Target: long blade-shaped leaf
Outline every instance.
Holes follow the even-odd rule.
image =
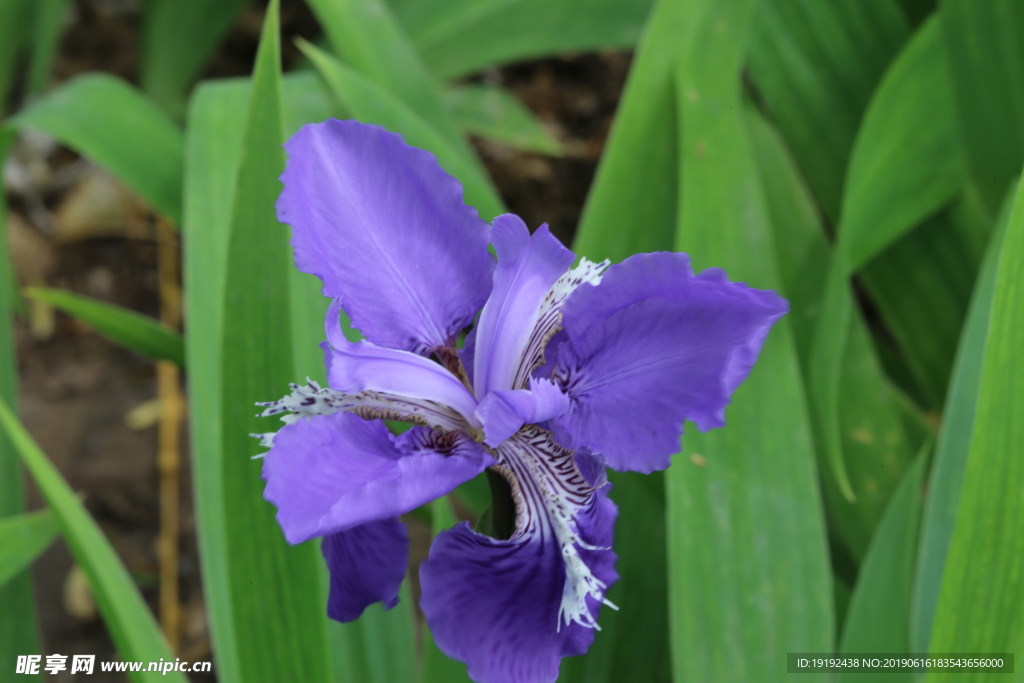
[[[141,41],[141,81],[143,89],[166,109],[179,116],[183,113],[186,90],[202,68],[219,40],[225,35],[248,0],[220,0],[213,2],[206,0],[147,0],[144,7]]]
[[[940,15],[935,15],[919,29],[893,63],[875,93],[856,138],[844,191],[840,238],[850,258],[850,266],[856,270],[912,226],[948,202],[967,180],[966,167],[958,134]]]
[[[813,445],[791,330],[785,318],[772,332],[750,377],[737,391],[727,413],[728,427],[707,434],[685,433],[681,455],[667,474],[670,607],[675,678],[679,680],[782,680],[786,675],[782,662],[786,651],[828,652],[833,643],[832,581],[814,471]],[[757,287],[779,288],[772,234],[743,120],[740,76],[755,4],[749,0],[687,2],[686,32],[680,51],[677,76],[681,129],[681,202],[677,248],[690,253],[697,267],[722,266],[731,277]]]
[[[851,502],[855,497],[847,471],[840,421],[840,391],[842,363],[851,335],[850,325],[856,309],[847,279],[858,268],[948,200],[966,179],[955,130],[955,121],[938,18],[931,19],[915,34],[890,68],[870,105],[855,145],[845,191],[837,245],[826,282],[823,310],[815,335],[808,374],[816,425],[835,481]]]
[[[685,3],[678,0],[659,0],[654,9],[637,52],[614,123],[585,206],[575,244],[577,252],[594,259],[609,258],[621,259],[633,253],[666,249],[671,246],[675,227],[678,184],[677,165],[676,120],[673,78],[674,57],[684,15]]]
[[[958,109],[961,130],[972,172],[992,214],[999,207],[1010,179],[1019,173],[1024,159],[1024,71],[1019,67],[1024,61],[1024,5],[1016,0],[989,0],[985,2],[970,0],[943,0],[944,32]]]
[[[850,336],[840,363],[839,429],[845,465],[856,500],[851,502],[843,495],[829,475],[821,477],[831,527],[837,532],[856,561],[863,556],[889,498],[919,445],[900,421],[900,399],[886,377],[876,357],[866,323],[858,313],[851,318]],[[780,137],[760,115],[753,113],[747,118],[772,225],[784,295],[789,299],[792,311],[789,318],[802,368],[808,371],[813,333],[818,320],[831,251],[809,190],[803,183],[793,161],[787,155]],[[823,453],[821,427],[815,424],[819,455]]]
[[[274,509],[263,500],[259,461],[250,458],[258,449],[249,434],[266,429],[265,422],[255,417],[254,403],[279,394],[293,378],[289,305],[289,255],[287,230],[277,222],[274,205],[280,187],[277,178],[284,166],[277,1],[269,6],[256,60],[231,215],[224,290],[224,320],[222,344],[222,481],[224,501],[238,531],[225,537],[231,599],[231,617],[236,627],[240,677],[243,681],[326,680],[331,672],[319,585],[319,554],[315,543],[292,547],[285,542],[274,517]]]
[[[759,6],[751,43],[749,62],[752,77],[830,220],[838,218],[846,166],[861,116],[880,76],[909,33],[907,22],[895,0],[838,0],[827,2],[792,2],[788,0],[764,0]]]
[[[906,653],[910,651],[910,631],[909,620],[916,546],[920,520],[923,477],[930,443],[906,472],[888,506],[863,563],[851,599],[840,646],[841,653]],[[911,681],[914,675],[909,672],[886,672],[882,681]],[[839,681],[867,680],[866,676],[859,674],[840,674]]]
[[[60,474],[21,425],[4,400],[0,400],[0,425],[7,434],[60,524],[64,536],[77,562],[86,575],[113,640],[123,659],[142,661],[173,660],[174,656],[168,647],[153,617],[134,584],[131,577],[107,539]],[[184,675],[172,672],[168,678],[159,673],[140,672],[129,674],[131,679],[140,683],[169,680],[186,683]]]
[[[27,0],[9,0],[0,4],[0,115],[5,114],[10,85],[13,81],[14,73],[18,57],[26,36],[24,28],[26,20],[31,16],[31,3]]]
[[[183,151],[183,133],[157,105],[122,80],[106,74],[88,74],[71,80],[10,119],[12,124],[39,129],[103,166],[136,192],[154,208],[178,224],[181,217],[181,186]]]
[[[1024,442],[1024,390],[1024,358],[1019,349],[1024,330],[1024,279],[1024,196],[1018,184],[1015,202],[1006,230],[996,272],[995,289],[978,393],[975,421],[954,530],[947,556],[931,642],[931,652],[1009,652],[1021,643],[1024,628],[1024,554],[1024,495],[1024,458],[1020,458],[1020,444]],[[964,675],[930,674],[928,681],[956,680],[963,681],[983,680],[986,674],[974,673]]]
[[[444,107],[440,89],[399,22],[383,0],[311,0],[309,4],[319,19],[336,53],[349,64],[404,102],[428,123],[456,149],[467,155],[472,155],[472,148]]]
[[[934,464],[931,472],[922,525],[911,625],[911,652],[927,652],[947,553],[952,536],[974,425],[984,349],[988,333],[998,258],[1014,195],[1012,190],[1007,197],[973,294],[969,313],[962,334],[937,444]]]
[[[31,578],[28,573],[22,573],[0,588],[0,601],[5,607],[0,613],[0,666],[11,672],[18,655],[39,652],[38,631]],[[15,281],[8,250],[8,243],[6,227],[7,209],[4,196],[0,193],[0,399],[12,406],[16,405],[18,381],[16,368],[12,309],[15,297]],[[4,432],[0,432],[0,520],[23,512],[25,508],[22,468],[13,444]],[[5,160],[15,132],[4,126],[0,126],[0,167]],[[2,74],[0,74],[0,93],[2,93]]]
[[[487,85],[464,85],[451,88],[442,94],[446,106],[458,125],[466,132],[486,138],[520,149],[556,156],[561,152],[559,144],[543,126],[539,119],[512,94],[503,88]]]
[[[168,360],[184,368],[185,357],[184,342],[181,335],[156,320],[125,308],[63,290],[42,288],[27,288],[24,293],[30,298],[46,302],[89,325],[116,343],[136,352],[156,360]]]
[[[0,519],[0,587],[5,586],[8,580],[29,566],[33,560],[47,548],[56,537],[59,529],[56,519],[48,509],[43,511],[8,517]]]
[[[403,102],[384,89],[310,44],[304,42],[301,47],[319,71],[330,89],[349,112],[361,121],[378,124],[403,135],[407,143],[433,152],[444,169],[460,180],[464,187],[467,205],[475,206],[487,221],[504,212],[503,204],[474,157],[454,146]]]
[[[649,0],[504,0],[447,0],[443,2],[415,1],[398,3],[396,12],[435,75],[448,78],[461,76],[498,64],[570,52],[632,47],[638,39],[649,10],[654,3]]]

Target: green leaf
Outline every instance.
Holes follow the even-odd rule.
[[[839,534],[855,561],[862,557],[889,498],[919,446],[900,418],[900,398],[888,381],[873,348],[867,326],[860,314],[852,315],[849,339],[840,362],[839,430],[845,467],[856,499],[849,502],[829,475],[822,477],[823,491],[831,527]],[[811,343],[819,314],[831,251],[812,198],[776,131],[758,114],[748,110],[747,120],[773,230],[783,292],[792,308],[789,316],[800,361],[806,377],[810,364]],[[815,423],[819,455],[822,451],[823,425]]]
[[[23,292],[27,297],[48,303],[89,325],[116,343],[155,360],[168,360],[184,368],[185,356],[184,342],[181,335],[154,319],[125,308],[63,290],[43,288],[28,288]]]
[[[87,74],[70,80],[10,119],[10,123],[43,131],[104,167],[137,193],[155,209],[177,224],[181,217],[181,190],[183,139],[181,131],[167,115],[137,90],[118,78],[104,74]]]
[[[48,87],[68,8],[68,0],[37,0],[34,7],[33,25],[31,35],[32,53],[28,71],[26,88],[29,94],[40,94]]]
[[[944,399],[960,333],[980,259],[974,255],[974,243],[989,232],[990,223],[982,217],[968,215],[957,207],[965,200],[958,200],[915,228],[874,259],[859,275],[859,279],[874,302],[886,326],[891,333],[914,380],[923,405],[934,410],[940,410]]]
[[[440,89],[403,29],[384,0],[310,0],[309,4],[319,20],[336,54],[358,71],[402,101],[440,134],[453,148],[469,157],[473,154],[472,148],[444,107]]]
[[[64,537],[77,563],[85,573],[114,643],[123,660],[151,661],[175,659],[149,610],[139,593],[130,575],[101,531],[63,478],[18,421],[4,400],[0,399],[0,426],[6,432],[60,525]],[[188,682],[183,675],[173,672],[167,677],[160,673],[142,672],[128,675],[135,682],[164,681]]]
[[[0,586],[5,586],[10,579],[28,567],[56,538],[58,531],[57,521],[49,510],[0,518]]]
[[[915,34],[887,72],[866,114],[855,145],[846,184],[836,249],[826,281],[822,315],[818,322],[808,372],[815,419],[834,482],[852,503],[856,496],[849,479],[841,432],[840,390],[843,358],[851,338],[850,324],[856,310],[847,279],[852,273],[949,199],[966,178],[956,137],[951,95],[943,60],[939,19],[933,18]],[[863,535],[853,552],[863,551]]]
[[[330,90],[348,111],[361,121],[381,125],[390,130],[402,134],[408,144],[431,151],[436,155],[441,166],[463,184],[466,203],[476,207],[485,219],[489,220],[506,211],[500,199],[474,157],[453,146],[423,119],[401,101],[390,93],[310,44],[301,42],[300,46],[319,71]]]
[[[1024,5],[1016,0],[989,0],[983,3],[972,0],[943,0],[944,32],[962,136],[973,175],[990,212],[994,213],[1000,205],[1010,180],[1019,173],[1024,157],[1024,73],[1019,66],[1024,60]]]
[[[861,567],[851,599],[839,651],[844,654],[863,653],[911,653],[909,618],[917,540],[921,508],[923,478],[930,442],[904,475],[888,506]],[[868,674],[841,672],[838,678],[840,682],[866,680],[890,682],[914,680],[911,672],[879,672]]]
[[[224,290],[221,386],[222,445],[221,477],[223,499],[236,532],[224,535],[232,618],[235,628],[241,681],[327,680],[331,669],[319,582],[319,556],[316,543],[288,546],[274,517],[276,511],[262,498],[261,461],[250,459],[260,449],[249,434],[275,428],[254,415],[256,402],[279,396],[293,379],[289,302],[290,253],[287,230],[277,222],[274,205],[280,186],[277,180],[284,167],[279,35],[276,0],[268,8],[256,60],[231,213]]]
[[[763,0],[759,5],[750,47],[749,66],[753,80],[829,219],[837,220],[847,164],[862,115],[879,79],[909,33],[907,22],[895,0],[836,0],[828,2],[793,2],[789,0]]]
[[[204,83],[197,90],[190,105],[186,158],[185,280],[191,428],[194,455],[196,503],[204,582],[218,662],[218,674],[226,680],[239,680],[236,625],[233,621],[225,535],[246,530],[236,526],[224,495],[222,479],[221,360],[224,307],[223,295],[228,236],[250,91],[248,79]],[[409,678],[370,679],[370,671],[412,670],[411,615],[401,608],[387,612],[370,607],[362,619],[350,624],[328,623],[335,682],[362,680],[381,683]],[[321,340],[326,302],[318,279],[289,267],[295,378],[324,376],[322,352],[317,345]],[[285,129],[290,136],[303,124],[326,118],[335,106],[314,73],[302,73],[284,77]],[[368,653],[383,654],[386,664],[367,661]],[[327,569],[320,561],[322,575]],[[324,591],[319,604],[327,599]],[[273,428],[265,423],[262,430]]]
[[[832,648],[834,628],[831,574],[821,507],[814,475],[814,450],[795,347],[788,322],[784,318],[772,331],[749,378],[737,390],[727,413],[728,426],[703,435],[689,428],[684,435],[682,451],[666,474],[671,634],[674,671],[676,680],[785,680],[785,652],[826,652]],[[722,266],[733,280],[778,290],[780,283],[771,227],[744,124],[740,79],[755,7],[753,0],[688,2],[678,63],[677,88],[680,123],[680,214],[676,249],[690,253],[696,268]]]
[[[919,29],[894,61],[875,93],[858,132],[847,173],[839,238],[850,257],[851,268],[858,269],[909,229],[947,203],[963,186],[967,179],[966,166],[959,138],[940,19],[936,13]]]
[[[571,52],[582,52],[635,46],[653,2],[649,0],[500,0],[447,0],[443,3],[424,0],[397,2],[396,12],[433,73],[444,78],[458,77],[500,64]]]
[[[11,672],[18,655],[40,651],[33,587],[30,574],[23,572],[0,587],[0,604],[6,606],[0,612],[0,666]],[[16,295],[16,283],[10,260],[6,226],[7,208],[4,195],[0,192],[0,399],[12,406],[17,404],[18,377],[15,359],[15,345],[12,310]],[[25,511],[25,497],[22,466],[13,444],[0,429],[0,520]],[[14,137],[14,131],[0,124],[0,168],[2,166]],[[0,15],[5,10],[0,4]],[[4,24],[0,20],[0,32]]]
[[[934,652],[1009,652],[1023,641],[1024,623],[1024,534],[1019,533],[1024,526],[1024,460],[1020,456],[1020,445],[1024,440],[1024,424],[1019,417],[1024,413],[1024,358],[1019,349],[1024,330],[1024,280],[1019,276],[1024,270],[1024,199],[1019,185],[998,261],[990,321],[984,350],[973,432],[953,534],[946,560],[930,648]],[[986,673],[958,674],[929,674],[928,681],[956,680],[969,682],[986,679]]]
[[[561,154],[560,144],[544,127],[540,120],[514,95],[501,87],[471,84],[450,88],[443,93],[444,104],[456,122],[464,131],[516,148],[554,156]]]
[[[1012,184],[998,221],[998,225],[976,285],[960,341],[928,486],[929,494],[925,503],[911,623],[911,652],[927,652],[946,557],[953,531],[974,425],[984,349],[989,328],[997,262],[1016,189]]]
[[[675,227],[678,184],[675,89],[672,75],[680,28],[685,16],[685,3],[678,0],[659,0],[655,6],[634,60],[615,119],[582,214],[575,242],[575,251],[594,260],[609,258],[620,260],[633,253],[671,249]],[[642,226],[642,229],[628,229],[623,226]]]
[[[177,116],[183,112],[186,92],[211,56],[212,51],[229,30],[249,0],[243,0],[146,0],[144,7],[141,37],[141,69],[140,78],[143,89],[158,103]]]
[[[28,0],[7,0],[0,3],[0,115],[5,114],[8,101],[9,89],[14,80],[15,71],[20,53],[26,37],[25,24],[31,15],[32,5]]]

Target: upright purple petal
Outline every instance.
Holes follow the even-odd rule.
[[[352,621],[359,617],[368,606],[376,602],[382,602],[387,610],[397,605],[400,587],[408,566],[408,537],[405,525],[396,518],[385,518],[325,536],[322,541],[321,550],[330,573],[330,583],[327,608],[327,614],[332,619],[343,622]]]
[[[561,443],[572,448],[584,445],[604,456],[613,469],[649,472],[668,467],[670,455],[678,450],[683,420],[693,420],[702,431],[724,425],[724,411],[736,387],[746,378],[772,325],[787,311],[786,302],[773,292],[731,282],[716,268],[693,276],[685,254],[640,254],[608,269],[599,285],[578,288],[563,308],[563,323],[567,340],[559,346],[554,374],[570,398],[570,410],[551,421]]]
[[[445,344],[471,321],[490,293],[493,261],[487,251],[490,230],[473,209],[464,205],[461,184],[441,169],[432,153],[408,146],[401,137],[382,128],[351,121],[332,120],[305,126],[285,145],[289,158],[282,180],[285,186],[277,205],[279,220],[293,227],[292,243],[298,268],[322,278],[324,296],[341,299],[355,326],[374,344],[421,353]]]
[[[560,625],[560,613],[566,581],[566,563],[554,534],[540,531],[503,541],[475,533],[465,522],[437,536],[428,558],[419,568],[422,591],[421,605],[436,643],[445,654],[468,664],[468,676],[478,683],[553,683],[557,678],[562,657],[584,654],[593,640],[594,630],[575,623]],[[616,509],[602,490],[595,495],[593,505],[577,517],[581,535],[593,546],[610,547]],[[579,551],[596,576],[610,586],[618,577],[614,570],[615,554],[609,549]],[[601,605],[590,598],[589,604],[594,620]]]
[[[303,419],[284,426],[274,438],[272,449],[264,456],[263,477],[267,483],[263,497],[278,508],[277,518],[288,541],[294,543],[345,530],[368,522],[400,515],[449,492],[496,462],[478,443],[459,433],[443,434],[417,426],[399,437],[393,437],[382,422],[367,420],[346,412]]]
[[[543,300],[555,283],[573,263],[575,257],[543,225],[531,236],[524,222],[515,215],[507,214],[494,219],[492,241],[498,256],[498,264],[494,274],[494,287],[490,298],[484,307],[476,328],[473,377],[477,396],[483,396],[494,390],[521,389],[525,386],[514,386],[515,377],[536,324]]]

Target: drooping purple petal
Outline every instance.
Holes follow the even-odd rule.
[[[350,394],[365,392],[377,393],[386,398],[402,397],[419,403],[428,402],[435,404],[439,412],[447,406],[463,417],[468,425],[480,426],[474,414],[477,404],[476,398],[460,380],[439,364],[410,352],[383,348],[364,341],[352,343],[342,339],[333,347],[323,344],[331,388]]]
[[[552,286],[576,258],[543,225],[531,236],[525,224],[518,216],[507,214],[494,219],[491,240],[498,256],[498,264],[495,271],[493,292],[483,309],[476,327],[473,379],[477,396],[485,396],[489,391],[525,388],[514,384],[514,380],[540,312],[542,302]]]
[[[330,573],[330,583],[327,608],[327,614],[332,619],[343,622],[352,621],[359,617],[368,606],[376,602],[382,602],[387,610],[397,605],[400,587],[408,566],[408,537],[405,525],[396,518],[388,518],[367,523],[325,536],[322,541],[321,550]]]
[[[560,613],[566,582],[566,565],[558,540],[549,529],[503,541],[477,534],[465,523],[440,534],[434,541],[428,559],[421,565],[422,607],[438,647],[450,657],[467,663],[469,676],[478,683],[551,683],[557,679],[561,658],[585,653],[593,639],[594,629],[574,623],[560,625]],[[590,545],[610,548],[616,509],[602,490],[595,495],[593,505],[577,516],[581,534]],[[579,551],[597,578],[610,585],[619,578],[614,570],[615,554],[609,549]],[[595,620],[601,604],[591,599],[588,604]]]
[[[494,459],[478,444],[462,433],[443,434],[418,426],[398,437],[393,437],[382,422],[362,419],[350,413],[341,412],[302,420],[284,426],[274,439],[272,448],[264,457],[263,477],[267,483],[263,497],[278,508],[277,518],[288,541],[294,543],[340,531],[371,521],[398,516],[447,493],[494,463]]]
[[[579,288],[563,308],[563,323],[567,338],[558,348],[555,376],[570,397],[570,410],[551,421],[561,443],[571,448],[584,445],[602,454],[613,469],[649,472],[668,467],[670,455],[678,450],[683,419],[693,420],[702,431],[724,425],[724,412],[734,390],[747,376],[773,323],[789,309],[784,299],[771,292],[728,281],[720,270],[712,269],[694,276],[685,254],[640,254],[608,269],[599,285]]]
[[[535,424],[543,422],[563,413],[568,409],[569,401],[558,386],[549,380],[534,378],[530,378],[530,389],[496,390],[489,393],[480,403],[475,412],[483,425],[486,443],[494,448],[511,436],[525,424]]]
[[[279,220],[293,227],[292,243],[298,268],[322,278],[324,296],[340,298],[355,327],[377,345],[423,353],[446,343],[471,320],[487,298],[491,288],[493,261],[487,251],[489,228],[463,200],[461,184],[441,169],[432,153],[408,146],[401,137],[382,128],[351,121],[332,120],[305,126],[285,145],[289,158],[282,180],[285,186],[277,205]]]

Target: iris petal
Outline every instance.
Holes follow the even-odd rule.
[[[398,602],[398,593],[408,565],[408,537],[405,525],[396,518],[388,518],[356,526],[350,529],[325,536],[320,548],[330,573],[330,583],[327,610],[329,618],[343,622],[352,621],[359,617],[368,605],[381,601],[386,609],[392,609]]]
[[[557,678],[562,657],[583,654],[593,641],[594,630],[573,622],[565,626],[559,619],[568,577],[561,547],[555,535],[539,530],[504,541],[477,534],[465,523],[440,534],[434,541],[428,558],[419,568],[422,591],[421,605],[438,647],[450,657],[467,663],[469,676],[479,683],[553,683]],[[609,548],[617,510],[602,490],[595,493],[590,504],[576,515],[581,534],[597,547]],[[609,549],[579,551],[598,578],[610,586],[618,577],[614,570],[615,554]],[[587,606],[595,620],[600,604],[590,597]]]
[[[724,425],[724,412],[734,390],[748,374],[772,325],[787,311],[787,303],[774,293],[731,282],[716,268],[693,276],[685,254],[659,253],[634,256],[607,270],[599,286],[579,288],[562,310],[566,341],[559,346],[554,374],[570,398],[570,410],[552,421],[561,444],[574,448],[584,445],[602,454],[613,469],[649,472],[668,467],[671,454],[678,451],[683,420],[690,419],[703,431]]]
[[[447,345],[470,321],[486,300],[491,288],[493,261],[487,251],[489,226],[464,204],[461,185],[439,167],[433,154],[407,145],[401,137],[382,128],[351,121],[332,120],[305,126],[285,145],[289,158],[282,180],[285,186],[277,205],[279,220],[293,227],[292,243],[298,268],[324,280],[323,295],[340,299],[354,324],[373,344],[425,354],[437,347]]]
[[[263,478],[267,481],[264,497],[278,508],[277,519],[288,541],[294,543],[345,530],[367,522],[401,515],[447,493],[493,464],[494,460],[480,445],[464,435],[456,433],[446,435],[421,427],[415,427],[399,437],[393,437],[382,422],[362,419],[350,413],[341,412],[297,421],[282,428],[264,459]]]
[[[492,232],[493,243],[498,256],[492,295],[485,305],[476,328],[473,378],[477,396],[484,396],[493,390],[524,389],[524,385],[515,386],[515,379],[545,298],[552,286],[576,258],[543,225],[531,236],[523,220],[509,213],[495,219]]]

